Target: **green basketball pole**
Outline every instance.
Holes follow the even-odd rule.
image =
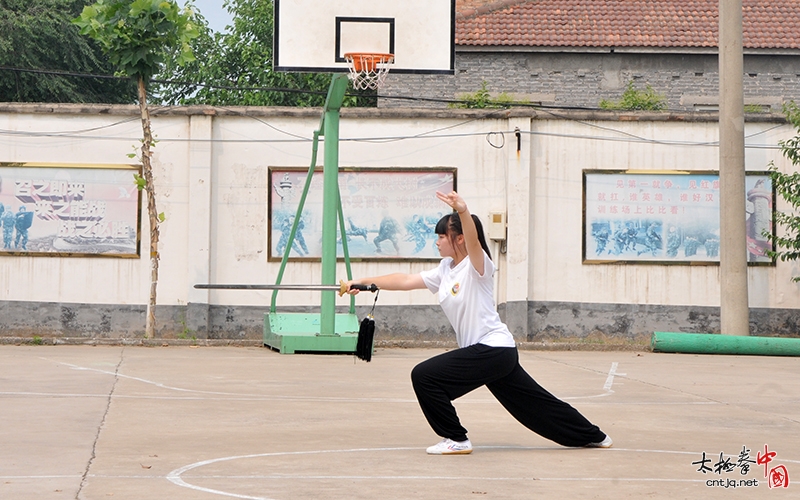
[[[340,110],[348,84],[348,76],[341,74],[333,75],[326,100],[320,130],[315,132],[312,161],[304,189],[282,261],[276,284],[280,284],[290,252],[316,163],[317,140],[320,134],[325,137],[323,180],[323,194],[321,280],[321,285],[336,285],[337,244],[337,222],[341,225],[342,240],[348,279],[352,279],[338,183],[339,130]],[[330,352],[355,353],[359,326],[354,305],[354,297],[350,297],[350,314],[335,314],[336,291],[321,291],[320,313],[278,313],[275,306],[277,290],[273,293],[271,308],[264,321],[264,345],[284,353],[307,352]]]
[[[324,138],[323,201],[322,228],[322,285],[336,285],[336,253],[337,213],[340,208],[338,184],[339,132],[340,110],[348,83],[348,77],[341,74],[333,76],[324,108]],[[326,291],[321,293],[320,334],[333,334],[335,330],[335,308],[336,292]]]

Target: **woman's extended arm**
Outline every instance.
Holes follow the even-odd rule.
[[[420,274],[414,274],[395,273],[374,277],[352,280],[347,282],[348,290],[352,284],[370,285],[375,284],[379,289],[388,290],[403,291],[427,288]],[[358,294],[359,290],[349,290],[350,295],[354,295]]]

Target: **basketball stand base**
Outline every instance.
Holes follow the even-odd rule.
[[[304,353],[344,353],[355,354],[357,345],[359,326],[358,317],[354,314],[335,314],[335,332],[331,334],[320,334],[320,313],[267,313],[264,319],[264,345],[283,354]]]

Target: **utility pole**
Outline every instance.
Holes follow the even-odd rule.
[[[744,113],[743,73],[742,0],[719,0],[719,74],[720,78],[719,125],[720,230],[720,288],[721,306],[720,311],[721,333],[727,335],[749,335],[749,315],[745,209]]]

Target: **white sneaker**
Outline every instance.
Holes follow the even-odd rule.
[[[468,440],[459,442],[446,438],[440,442],[426,449],[427,454],[438,455],[463,454],[470,454],[473,448],[471,442]]]
[[[611,438],[607,435],[606,435],[605,439],[602,441],[598,443],[590,443],[586,445],[586,447],[593,448],[611,448],[613,444],[613,442]]]

